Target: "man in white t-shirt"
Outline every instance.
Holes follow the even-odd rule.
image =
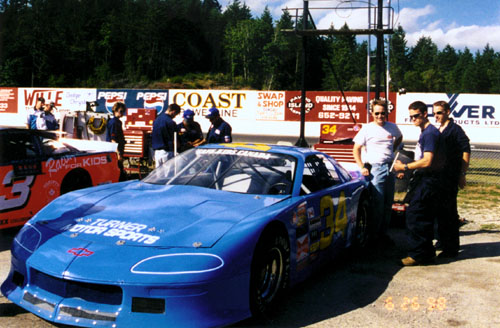
[[[353,140],[355,144],[353,150],[353,154],[357,164],[361,168],[361,173],[369,179],[372,196],[372,220],[370,232],[374,241],[384,245],[393,245],[392,241],[387,235],[387,230],[390,222],[395,186],[395,175],[389,171],[394,157],[394,152],[400,144],[402,140],[402,134],[396,124],[387,121],[388,112],[386,100],[374,99],[371,104],[370,109],[373,121],[363,126]],[[362,157],[362,148],[364,147],[363,159]]]

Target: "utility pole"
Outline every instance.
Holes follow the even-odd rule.
[[[306,35],[302,35],[302,59],[301,64],[302,68],[301,85],[301,100],[300,123],[300,135],[295,145],[301,147],[308,147],[308,144],[305,138],[305,118],[306,110],[305,112],[306,96],[306,76],[307,60],[306,56],[307,52],[307,39]],[[303,30],[307,30],[309,10],[308,11],[309,0],[303,0],[303,14],[302,18]]]
[[[382,71],[383,55],[384,44],[383,23],[383,0],[378,0],[377,15],[377,23],[376,36],[377,40],[376,55],[376,61],[375,84],[375,98],[378,99],[380,98],[381,82]]]

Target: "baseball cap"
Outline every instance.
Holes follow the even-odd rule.
[[[183,114],[183,118],[187,120],[193,120],[194,116],[195,113],[191,110],[189,109],[185,109],[187,110],[184,110]]]
[[[209,118],[216,117],[220,116],[219,110],[215,107],[213,107],[209,109],[209,114],[205,116],[207,117],[205,118]]]

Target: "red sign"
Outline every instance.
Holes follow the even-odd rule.
[[[17,113],[17,95],[18,91],[17,88],[0,88],[0,113]]]
[[[350,123],[367,123],[367,105],[368,101],[366,92],[345,92],[347,104],[340,91],[308,91],[306,94],[305,106],[306,114],[305,120],[309,122]],[[298,91],[287,91],[285,97],[285,121],[299,121],[301,108],[301,93]],[[396,94],[391,93],[389,99],[395,105]],[[394,121],[393,113],[389,118],[390,121]],[[374,97],[374,93],[370,93],[370,99]]]

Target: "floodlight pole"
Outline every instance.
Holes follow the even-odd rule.
[[[306,96],[306,78],[305,74],[306,68],[306,57],[307,39],[306,35],[302,35],[302,68],[301,77],[302,81],[301,86],[301,100],[300,123],[300,135],[295,145],[301,147],[308,147],[308,144],[305,138],[305,118],[306,110],[305,112]],[[307,24],[309,12],[308,7],[308,0],[303,0],[303,31],[307,30]]]

